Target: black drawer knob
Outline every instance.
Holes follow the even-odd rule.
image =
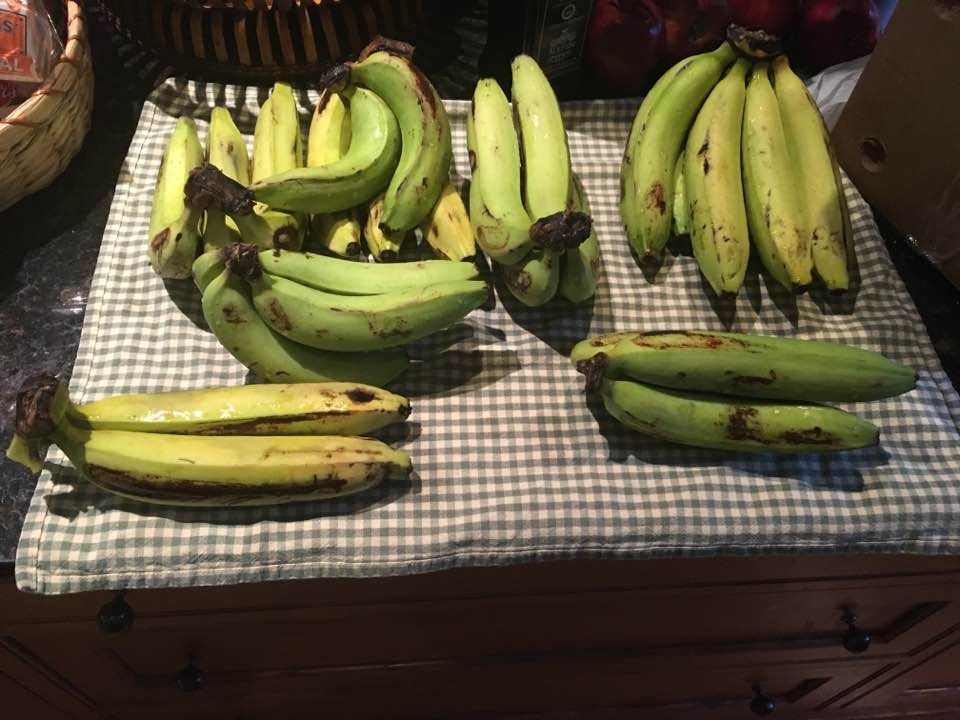
[[[192,659],[185,667],[178,671],[175,677],[176,686],[183,692],[192,692],[200,690],[202,688],[204,680],[202,671],[196,665]]]
[[[853,613],[848,611],[844,614],[843,619],[848,628],[843,637],[843,645],[846,650],[853,654],[859,654],[868,650],[872,642],[872,638],[869,632],[856,626],[856,617]]]
[[[134,613],[131,607],[125,600],[121,592],[112,600],[103,605],[98,612],[96,619],[98,627],[104,632],[114,634],[130,629],[134,619]]]
[[[776,704],[774,700],[757,688],[750,704],[750,709],[753,714],[761,716],[771,715],[776,708]]]

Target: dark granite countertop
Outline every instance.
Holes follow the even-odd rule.
[[[92,129],[78,157],[52,186],[0,214],[3,261],[0,265],[0,343],[3,371],[0,375],[0,446],[7,447],[12,433],[14,399],[21,382],[30,375],[45,371],[67,377],[72,371],[88,292],[116,180],[150,84],[130,73],[108,37],[94,29],[93,38],[97,88]],[[936,349],[955,387],[960,386],[960,293],[901,240],[897,232],[881,220],[880,225],[894,261],[919,308]],[[473,86],[483,44],[478,40],[484,33],[483,2],[474,2],[459,20],[462,32],[444,33],[445,43],[422,45],[436,50],[418,60],[436,80],[442,95],[464,98]],[[22,524],[37,480],[34,474],[4,459],[0,459],[0,573],[11,573]],[[563,92],[569,98],[577,92]]]

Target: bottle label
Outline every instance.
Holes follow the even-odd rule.
[[[537,59],[546,76],[555,76],[578,68],[581,61],[587,27],[594,0],[540,0],[538,17],[527,37],[526,51]]]

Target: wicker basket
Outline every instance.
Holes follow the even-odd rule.
[[[264,83],[280,78],[307,78],[317,76],[332,63],[354,56],[377,34],[408,40],[423,12],[423,0],[151,0],[94,0],[100,15],[124,36],[174,71],[212,80]]]
[[[67,35],[64,52],[45,83],[9,115],[0,121],[0,212],[22,198],[50,184],[65,168],[78,151],[90,127],[94,78],[90,49],[82,9],[76,0],[67,0]]]

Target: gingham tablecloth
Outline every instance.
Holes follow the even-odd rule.
[[[960,403],[931,346],[920,317],[893,266],[864,201],[847,186],[856,237],[859,283],[849,299],[836,301],[817,292],[794,299],[751,272],[736,304],[713,306],[690,255],[671,256],[651,283],[629,256],[617,212],[619,162],[636,102],[593,101],[564,106],[573,162],[588,189],[604,253],[605,274],[592,307],[576,309],[560,301],[540,310],[525,309],[500,292],[494,310],[474,312],[464,323],[413,348],[425,362],[395,386],[414,402],[410,423],[385,436],[411,453],[417,470],[414,479],[339,501],[217,511],[152,507],[118,499],[77,478],[58,451],[52,451],[29,510],[16,561],[16,581],[23,590],[54,594],[95,589],[219,584],[324,576],[370,576],[425,572],[454,567],[558,559],[777,553],[891,552],[960,553]],[[573,343],[593,333],[636,329],[722,329],[839,341],[882,352],[919,370],[918,389],[901,398],[849,407],[882,428],[882,445],[876,449],[804,458],[737,455],[662,444],[625,430],[582,393],[582,380],[564,356]],[[116,394],[242,384],[248,376],[205,328],[191,282],[163,282],[148,267],[145,245],[152,189],[165,142],[181,112],[195,116],[203,134],[212,104],[230,106],[242,130],[250,134],[262,92],[170,80],[148,99],[120,177],[93,282],[70,391],[78,403]],[[458,180],[470,175],[465,148],[465,102],[450,102]],[[315,97],[301,95],[305,123]]]

